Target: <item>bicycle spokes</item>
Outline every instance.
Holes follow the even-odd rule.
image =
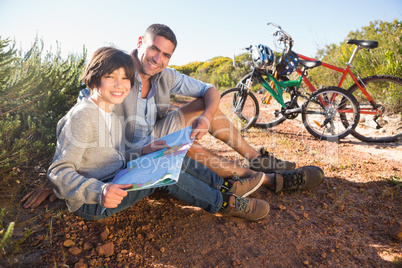
[[[330,140],[337,140],[349,134],[352,129],[356,126],[358,119],[358,106],[357,102],[353,96],[345,90],[335,87],[319,90],[312,94],[310,100],[305,105],[302,113],[303,121],[308,131],[316,137],[321,139]]]
[[[402,107],[401,102],[402,82],[402,78],[386,75],[376,75],[362,79],[365,87],[361,87],[362,83],[352,85],[349,90],[356,98],[358,100],[360,108],[360,122],[351,134],[362,141],[373,142],[392,142],[402,138]],[[365,95],[369,94],[370,98]]]
[[[236,128],[240,131],[244,130],[248,128],[254,123],[258,116],[258,104],[255,96],[241,88],[234,88],[224,92],[221,97],[219,108],[220,111],[225,114],[227,118],[231,121]]]

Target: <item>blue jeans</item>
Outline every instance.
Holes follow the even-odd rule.
[[[193,206],[199,207],[210,213],[215,214],[221,209],[223,201],[223,197],[220,189],[224,179],[220,177],[217,174],[201,164],[188,157],[184,157],[183,163],[178,182],[175,184],[158,188],[153,188],[144,190],[128,191],[128,195],[124,198],[117,208],[106,208],[102,214],[103,207],[98,204],[85,204],[73,213],[80,217],[89,220],[97,220],[109,217],[129,207],[144,198],[152,194],[157,189],[165,191],[170,195]]]

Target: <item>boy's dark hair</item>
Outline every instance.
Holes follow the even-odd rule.
[[[161,36],[172,42],[174,45],[174,50],[177,46],[177,40],[175,35],[173,31],[167,26],[163,24],[151,24],[146,30],[144,34],[144,38],[150,38],[153,42],[153,39],[157,36]]]
[[[120,68],[124,68],[126,75],[130,79],[131,85],[133,85],[135,76],[135,67],[133,58],[129,55],[123,51],[113,47],[101,47],[94,52],[92,56],[85,69],[82,79],[86,86],[91,90],[100,86],[102,76],[109,74],[116,70]]]

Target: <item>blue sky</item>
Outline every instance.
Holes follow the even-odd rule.
[[[142,35],[147,26],[153,23],[163,23],[171,27],[178,39],[178,46],[170,62],[174,65],[181,65],[194,61],[205,61],[216,56],[232,57],[243,52],[241,49],[252,44],[265,44],[272,47],[271,33],[274,29],[267,26],[267,22],[276,22],[295,39],[294,51],[313,57],[317,50],[331,43],[339,44],[346,38],[349,32],[357,30],[375,20],[391,21],[395,19],[402,20],[402,0],[343,0],[329,1],[323,0],[287,1],[255,0],[249,1],[241,0],[206,0],[200,1],[176,0],[121,0],[108,1],[100,0],[70,0],[66,1],[48,0],[0,0],[0,35],[2,39],[9,37],[16,40],[18,47],[26,51],[37,36],[43,39],[47,50],[55,51],[58,43],[64,56],[70,53],[81,54],[83,45],[87,48],[89,55],[99,47],[112,44],[128,52],[136,47],[138,36]]]

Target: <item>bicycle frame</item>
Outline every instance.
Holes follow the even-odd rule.
[[[283,99],[283,93],[284,89],[291,87],[296,87],[296,91],[298,90],[303,80],[306,83],[311,86],[312,91],[315,91],[315,89],[309,80],[304,79],[307,78],[299,68],[297,69],[300,70],[299,77],[297,80],[279,81],[269,72],[263,74],[268,76],[269,80],[275,85],[276,92],[272,87],[262,76],[255,68],[250,78],[251,80],[257,72],[257,79],[259,79],[264,87],[277,102],[284,108],[286,108],[286,105]],[[319,97],[320,104],[327,108],[328,102]],[[354,112],[348,109],[346,110],[339,110],[339,112],[345,112],[343,113]],[[333,102],[336,97],[336,94],[334,94],[329,102]],[[248,83],[247,88],[250,88],[250,85]]]
[[[357,53],[362,47],[356,47],[348,63],[346,63],[346,68],[340,68],[336,66],[323,62],[322,61],[322,66],[329,69],[342,73],[342,76],[338,84],[338,87],[343,87],[341,86],[349,74],[355,83],[360,89],[367,99],[372,105],[374,110],[367,108],[361,108],[360,111],[361,114],[372,114],[376,115],[381,113],[381,111],[376,109],[376,104],[374,100],[371,96],[366,90],[364,86],[362,86],[360,81],[356,77],[351,70],[353,60]],[[309,80],[307,76],[303,76],[303,81],[313,93],[316,89]],[[315,61],[316,59],[305,56],[301,54],[298,54],[299,58],[309,60]],[[300,74],[302,71],[298,68],[296,72]]]
[[[261,83],[264,87],[277,101],[283,108],[287,107],[283,99],[283,93],[284,89],[290,87],[294,87],[299,88],[301,84],[303,75],[300,75],[299,79],[297,80],[282,81],[278,81],[273,75],[267,72],[267,75],[270,80],[274,83],[275,87],[277,90],[277,92],[273,89],[263,77],[258,73],[258,77],[261,81]],[[255,68],[250,79],[253,77],[256,71]]]
[[[255,68],[250,79],[254,77],[256,71],[257,73],[257,78],[260,79],[261,83],[264,87],[277,102],[284,108],[286,108],[286,105],[283,99],[283,92],[285,88],[292,87],[296,87],[296,91],[298,90],[301,84],[305,77],[302,72],[297,80],[279,81],[271,74],[268,71],[266,74],[272,83],[274,83],[277,93],[269,84]],[[331,98],[331,100],[325,100],[319,97],[319,101],[324,107],[328,107],[328,101],[333,102],[336,97],[335,93]],[[349,113],[354,111],[347,109],[345,110],[340,110],[338,112]],[[312,86],[310,82],[307,80],[310,85]],[[246,86],[249,88],[249,85]]]

